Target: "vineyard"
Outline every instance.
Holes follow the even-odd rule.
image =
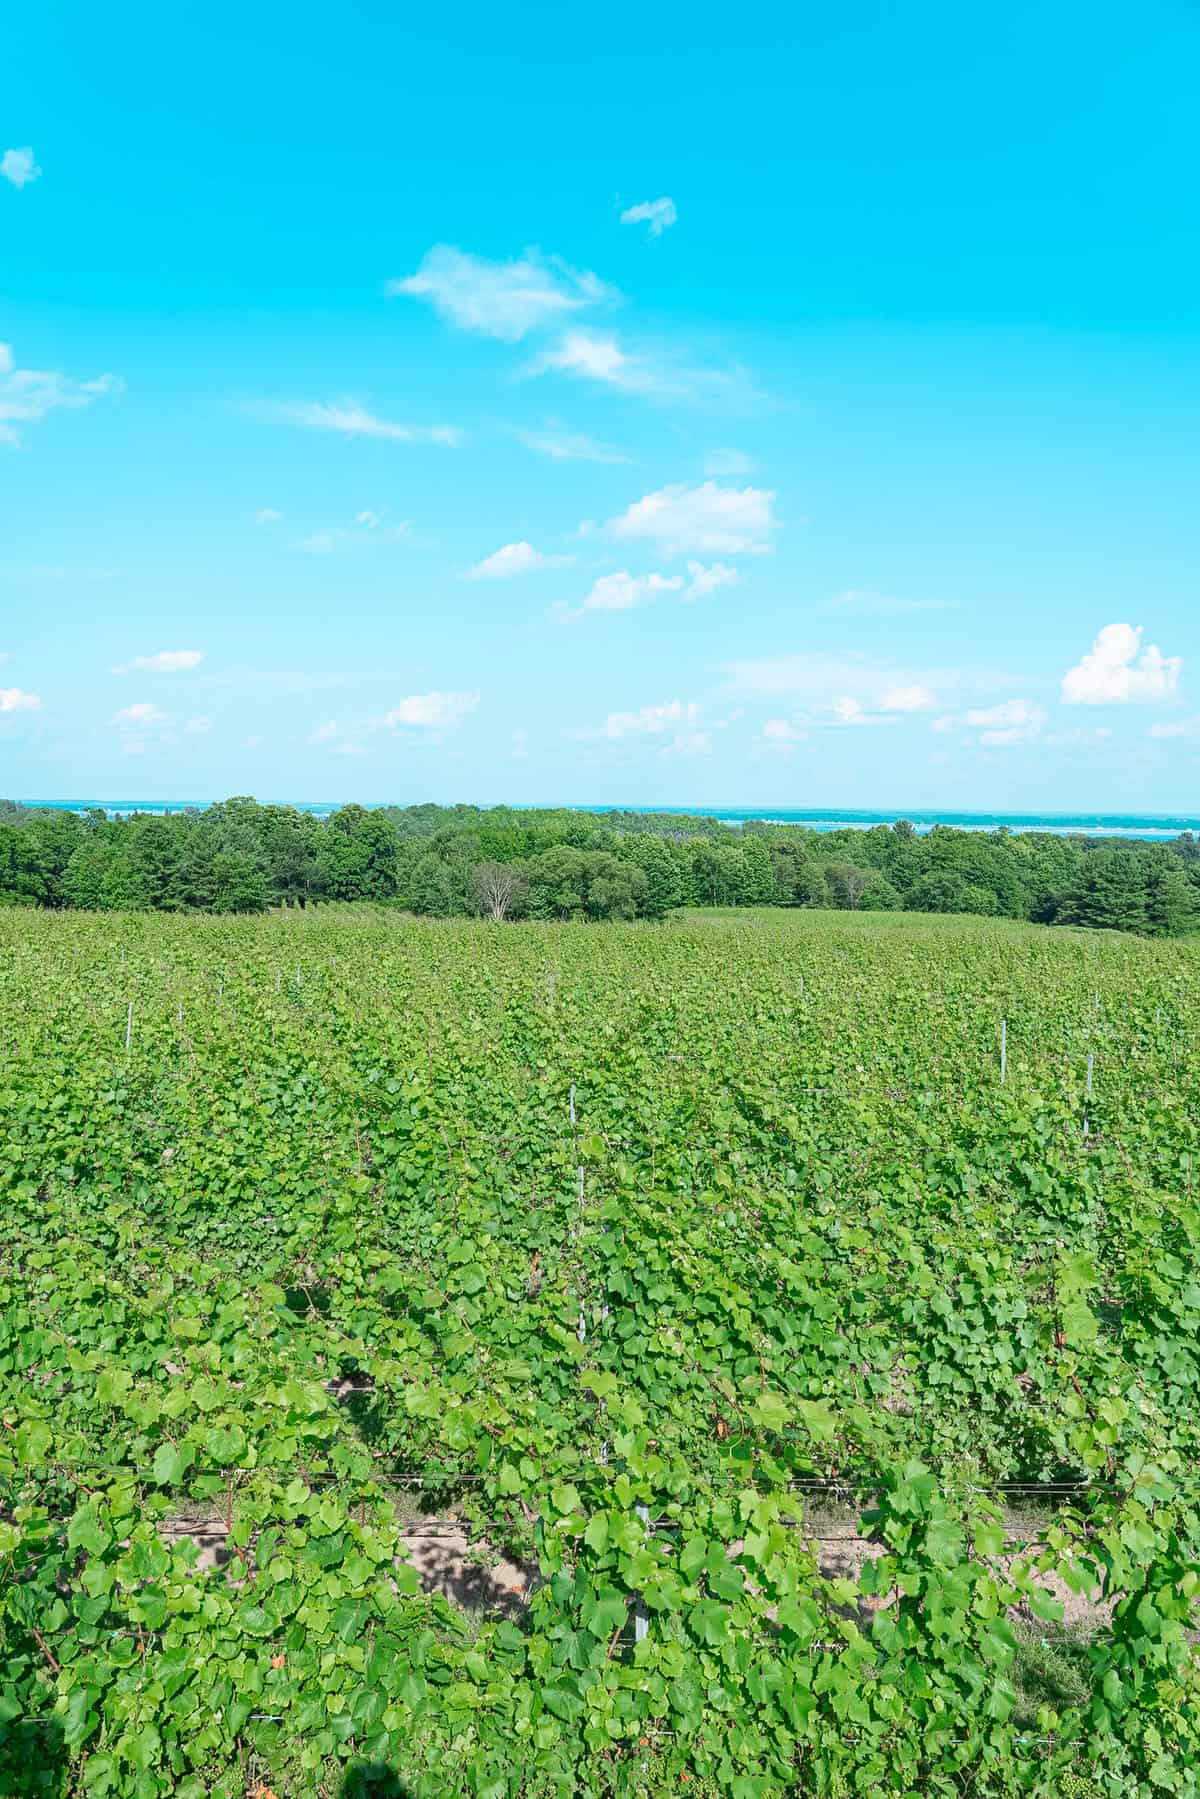
[[[0,1794],[164,1799],[645,1796],[1152,1799],[1200,1795],[1200,1060],[1200,952],[1194,944],[958,918],[760,911],[684,914],[663,924],[485,924],[336,906],[240,920],[0,910],[0,1186]]]

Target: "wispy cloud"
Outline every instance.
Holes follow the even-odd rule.
[[[120,393],[125,386],[118,376],[106,374],[84,381],[79,381],[59,371],[17,368],[10,345],[0,343],[0,443],[18,448],[23,442],[21,427],[40,422],[53,412],[60,410],[77,410],[90,406],[98,399]]]
[[[662,755],[697,755],[706,753],[711,747],[711,735],[702,725],[702,707],[696,702],[684,702],[677,700],[644,706],[634,711],[610,713],[598,732],[583,733],[584,736],[598,737],[613,742],[633,740],[650,740]]]
[[[624,225],[644,223],[648,226],[648,234],[652,237],[658,237],[677,222],[678,214],[674,201],[667,195],[655,200],[639,203],[626,208],[620,215],[620,223]]]
[[[814,650],[734,661],[723,665],[723,671],[740,691],[768,696],[790,696],[805,702],[828,705],[831,696],[851,695],[865,708],[882,711],[885,699],[914,702],[920,695],[923,710],[929,696],[943,686],[958,687],[970,680],[979,680],[958,670],[918,670],[901,668],[852,652],[833,653]]]
[[[332,754],[353,756],[367,754],[365,747],[355,740],[344,735],[340,726],[336,721],[331,720],[317,726],[308,736],[307,741],[309,745],[327,747]]]
[[[733,566],[717,562],[707,565],[690,559],[687,564],[689,579],[684,588],[682,597],[688,601],[703,598],[725,586],[739,584],[741,580],[740,572]]]
[[[1048,733],[1042,740],[1048,748],[1059,749],[1094,750],[1105,748],[1113,734],[1110,727],[1100,727],[1090,728],[1082,727]]]
[[[400,521],[386,526],[381,516],[371,509],[364,509],[357,514],[349,525],[321,528],[296,541],[291,547],[309,555],[330,555],[341,549],[369,542],[379,545],[393,544],[408,538],[411,530],[411,521]]]
[[[937,700],[931,690],[918,684],[907,687],[892,688],[884,692],[874,707],[851,695],[843,695],[831,703],[815,706],[806,722],[812,726],[831,728],[869,728],[900,724],[907,715],[936,708]]]
[[[36,164],[32,147],[7,148],[0,157],[0,175],[18,190],[36,180],[42,173],[41,168]]]
[[[603,464],[623,464],[631,461],[628,456],[615,447],[596,440],[584,434],[567,430],[552,422],[540,429],[517,428],[513,433],[523,445],[534,453],[559,462],[585,461]]]
[[[422,730],[442,730],[456,727],[480,702],[479,692],[436,691],[409,696],[402,700],[383,717],[382,724],[391,730],[398,727]]]
[[[881,708],[886,713],[911,713],[935,710],[938,704],[937,697],[930,687],[920,682],[915,682],[891,687],[885,691],[881,701]]]
[[[570,330],[556,347],[544,350],[532,358],[520,373],[530,377],[556,373],[610,387],[625,393],[668,402],[745,402],[755,397],[753,386],[742,370],[699,367],[663,351],[626,350],[615,334],[581,329]]]
[[[293,547],[304,553],[312,555],[332,554],[349,534],[344,528],[329,528],[314,532],[297,541]]]
[[[597,577],[587,595],[576,608],[561,603],[554,610],[562,617],[577,618],[591,612],[611,613],[629,611],[646,600],[670,593],[685,601],[702,599],[725,585],[737,583],[741,578],[735,568],[719,563],[706,565],[694,560],[687,563],[688,576],[678,575],[667,576],[656,572],[637,576],[625,569]]]
[[[861,617],[878,618],[905,616],[929,611],[951,609],[957,602],[936,599],[899,597],[864,588],[851,588],[840,593],[829,600],[822,609],[829,612]]]
[[[276,509],[269,507],[257,509],[254,515],[254,521],[261,526],[265,526],[279,522],[282,517],[282,513]]]
[[[573,555],[547,555],[540,552],[526,540],[504,545],[465,572],[468,580],[485,580],[506,579],[544,569],[565,566],[575,562]]]
[[[755,466],[754,459],[744,451],[729,447],[714,449],[708,453],[704,462],[704,473],[706,477],[725,478],[743,477],[753,473]]]
[[[174,740],[168,728],[172,721],[168,714],[152,703],[144,701],[132,704],[118,711],[109,721],[110,727],[115,730],[122,755],[141,755],[150,747],[160,749]]]
[[[65,581],[108,581],[122,576],[125,571],[115,566],[87,566],[59,564],[25,564],[9,562],[0,564],[0,578],[9,579]]]
[[[573,611],[575,616],[587,612],[613,612],[630,610],[642,600],[653,595],[682,589],[684,581],[682,576],[667,577],[656,573],[637,577],[626,571],[617,571],[597,578],[580,606]]]
[[[942,733],[960,730],[977,733],[973,740],[981,748],[1008,748],[1032,743],[1041,737],[1046,721],[1046,712],[1039,704],[1020,698],[1013,698],[990,707],[969,709],[960,717],[945,715],[933,721],[932,730]]]
[[[1149,727],[1147,735],[1155,739],[1177,739],[1200,737],[1200,715],[1195,715],[1186,719],[1177,721],[1157,721]]]
[[[121,676],[131,672],[170,673],[187,671],[195,668],[204,660],[205,651],[193,649],[178,650],[164,650],[151,654],[132,658],[128,664],[114,667],[111,672]]]
[[[0,689],[0,714],[11,714],[26,711],[34,711],[41,709],[42,701],[38,694],[15,687]]]
[[[1143,627],[1120,622],[1105,625],[1097,635],[1089,652],[1063,676],[1061,694],[1064,703],[1079,705],[1146,703],[1162,702],[1175,697],[1183,664],[1181,656],[1164,656],[1155,644],[1141,650]]]
[[[429,443],[445,447],[459,447],[465,435],[459,428],[445,425],[422,426],[388,420],[374,413],[361,401],[348,397],[329,402],[284,402],[257,400],[246,402],[241,409],[245,414],[261,421],[292,425],[305,429],[338,434],[348,439],[359,438],[418,443]]]
[[[650,542],[662,556],[671,557],[684,554],[765,555],[771,548],[771,535],[780,527],[773,513],[774,491],[750,487],[729,489],[709,480],[698,486],[670,485],[644,496],[606,526],[607,533],[618,540]]]
[[[150,702],[138,702],[119,710],[110,721],[111,725],[119,729],[143,729],[162,726],[170,722],[169,715]]]
[[[490,261],[441,243],[427,252],[415,274],[386,282],[385,291],[389,294],[426,300],[442,318],[456,327],[513,343],[545,325],[560,322],[575,312],[617,299],[615,291],[590,272],[578,271],[556,257],[544,257],[538,249],[527,249],[520,258],[507,261]]]
[[[808,740],[808,731],[798,724],[783,718],[773,718],[766,721],[762,728],[762,738],[769,749],[777,754],[789,754],[800,744]]]

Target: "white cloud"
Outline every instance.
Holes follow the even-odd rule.
[[[690,600],[703,598],[722,587],[740,583],[741,576],[738,570],[730,565],[716,562],[706,566],[695,560],[689,560],[687,564],[690,579],[683,592],[683,599]]]
[[[540,352],[520,372],[526,376],[558,373],[607,386],[619,391],[668,402],[694,402],[708,400],[746,401],[757,396],[743,371],[693,367],[671,354],[625,350],[614,333],[600,333],[580,328],[568,331],[557,347]]]
[[[991,707],[968,710],[962,719],[965,726],[979,732],[978,743],[984,747],[1008,747],[1031,742],[1040,736],[1046,717],[1044,709],[1034,703],[1020,699],[1012,699]]]
[[[22,442],[20,426],[39,422],[56,410],[77,410],[89,406],[97,399],[122,392],[125,384],[116,376],[105,374],[86,381],[78,381],[60,371],[23,369],[16,366],[10,345],[0,343],[0,442],[17,448]]]
[[[763,727],[762,735],[769,745],[780,750],[790,750],[807,739],[807,732],[801,727],[783,718],[768,719]]]
[[[572,555],[544,555],[528,542],[520,541],[505,545],[482,560],[467,571],[466,578],[471,580],[492,579],[505,579],[547,568],[567,565],[575,561]]]
[[[705,457],[704,470],[706,477],[735,477],[746,476],[753,472],[755,465],[753,460],[746,452],[733,448],[720,448],[712,451]]]
[[[634,738],[649,738],[660,743],[660,754],[703,754],[712,746],[708,732],[701,728],[702,709],[698,703],[674,701],[645,706],[634,712],[619,712],[609,714],[599,734],[603,738],[618,741]]]
[[[629,611],[644,598],[661,592],[681,590],[685,584],[682,576],[667,577],[654,573],[647,576],[634,576],[625,570],[598,577],[581,606],[580,611]]]
[[[266,507],[256,511],[254,515],[255,522],[260,525],[269,525],[280,521],[282,514],[274,508]]]
[[[361,511],[355,516],[354,523],[357,527],[372,530],[379,528],[382,522],[380,516],[370,508]]]
[[[526,372],[535,375],[551,371],[589,379],[635,392],[656,392],[657,378],[651,366],[627,355],[621,348],[615,335],[578,330],[569,332],[558,348],[542,352],[529,364]]]
[[[384,716],[382,723],[388,728],[403,727],[427,729],[442,729],[451,728],[461,723],[464,717],[479,704],[480,693],[433,691],[425,694],[408,696]]]
[[[111,671],[115,674],[123,675],[133,671],[159,673],[181,672],[193,669],[203,661],[206,652],[200,650],[188,649],[174,651],[166,650],[133,658],[129,664],[116,667]]]
[[[42,703],[40,695],[13,687],[0,690],[0,714],[39,710]]]
[[[184,729],[188,734],[204,734],[212,728],[212,719],[202,715],[187,719]]]
[[[910,713],[937,709],[937,697],[929,687],[921,683],[911,683],[890,688],[884,692],[881,702],[882,711],[892,713]]]
[[[148,702],[139,702],[119,710],[110,721],[110,724],[120,730],[133,730],[140,731],[160,727],[169,723],[169,716],[155,705]]]
[[[42,173],[41,168],[36,165],[32,148],[26,147],[6,149],[0,159],[0,175],[19,190],[39,177]]]
[[[308,742],[312,745],[321,745],[332,741],[338,736],[338,726],[336,721],[328,721],[316,727],[309,735]]]
[[[607,716],[602,735],[615,739],[636,735],[661,735],[676,728],[681,724],[693,724],[699,720],[702,708],[695,702],[685,703],[676,700],[640,708],[637,712],[612,713]]]
[[[551,421],[543,428],[534,430],[518,429],[513,433],[526,448],[553,461],[588,461],[603,464],[624,464],[630,461],[629,457],[614,447],[598,441],[584,434],[572,432]]]
[[[657,237],[677,222],[678,215],[676,205],[670,197],[664,196],[655,200],[641,203],[626,208],[619,216],[622,225],[647,223],[650,237]]]
[[[885,721],[867,712],[859,701],[849,696],[844,696],[835,701],[828,709],[828,722],[834,725],[852,727],[871,726]]]
[[[555,609],[566,617],[578,617],[587,612],[617,612],[630,610],[644,600],[665,593],[675,593],[685,602],[705,597],[721,587],[738,582],[740,577],[736,569],[721,563],[705,565],[697,561],[688,561],[688,575],[665,576],[656,572],[645,575],[635,575],[626,570],[617,571],[598,577],[578,609],[561,606]]]
[[[1162,739],[1188,738],[1200,735],[1200,714],[1180,721],[1169,722],[1159,721],[1150,726],[1147,733],[1151,738]]]
[[[537,249],[528,249],[521,258],[497,263],[443,244],[428,250],[416,274],[386,283],[386,293],[425,299],[443,319],[459,328],[514,343],[532,331],[615,297],[614,292],[594,274],[576,270],[557,258],[544,258]]]
[[[683,484],[669,485],[642,497],[605,527],[611,536],[624,541],[649,541],[664,557],[698,553],[737,554],[765,554],[771,549],[770,534],[779,527],[772,511],[775,493],[766,489],[722,487],[710,480],[692,489]]]
[[[250,401],[242,409],[247,415],[264,421],[295,425],[307,429],[336,433],[345,437],[431,443],[446,447],[456,447],[463,441],[463,433],[458,428],[443,425],[419,426],[382,419],[357,399],[344,398],[331,402],[292,402]]]
[[[813,707],[812,725],[852,725],[856,727],[873,727],[877,725],[899,725],[907,713],[932,711],[937,704],[936,696],[919,681],[904,687],[885,687],[873,710],[849,694],[830,704]]]
[[[350,741],[343,741],[332,745],[332,753],[337,755],[358,756],[367,754],[364,746]]]
[[[1089,652],[1062,677],[1062,696],[1064,703],[1082,705],[1151,703],[1172,699],[1177,691],[1183,658],[1164,656],[1155,644],[1140,652],[1143,627],[1117,622],[1105,626],[1098,633]]]

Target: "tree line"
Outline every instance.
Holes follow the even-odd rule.
[[[1166,935],[1178,935],[1200,924],[1200,839],[1186,832],[1164,845],[1035,832],[978,833],[943,826],[921,835],[908,823],[829,832],[753,820],[735,829],[715,819],[671,814],[432,806],[367,808],[348,804],[325,818],[239,796],[204,809],[113,818],[98,810],[77,813],[0,801],[0,904],[115,910],[249,912],[329,900],[369,900],[435,916],[480,915],[500,919],[658,919],[686,905],[776,905],[966,913]]]

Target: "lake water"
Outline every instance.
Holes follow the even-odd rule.
[[[912,810],[885,810],[737,808],[683,806],[621,807],[588,805],[571,809],[592,813],[620,810],[643,810],[697,817],[715,817],[735,826],[754,819],[806,826],[821,833],[846,828],[868,829],[879,824],[889,825],[904,816],[922,833],[939,825],[978,831],[1010,830],[1168,841],[1187,829],[1200,834],[1200,814],[1020,813]],[[79,812],[96,806],[116,816],[135,811],[162,814],[207,807],[212,801],[107,799],[83,800],[24,801],[23,803]],[[338,809],[338,803],[286,802],[315,816],[327,816]]]

